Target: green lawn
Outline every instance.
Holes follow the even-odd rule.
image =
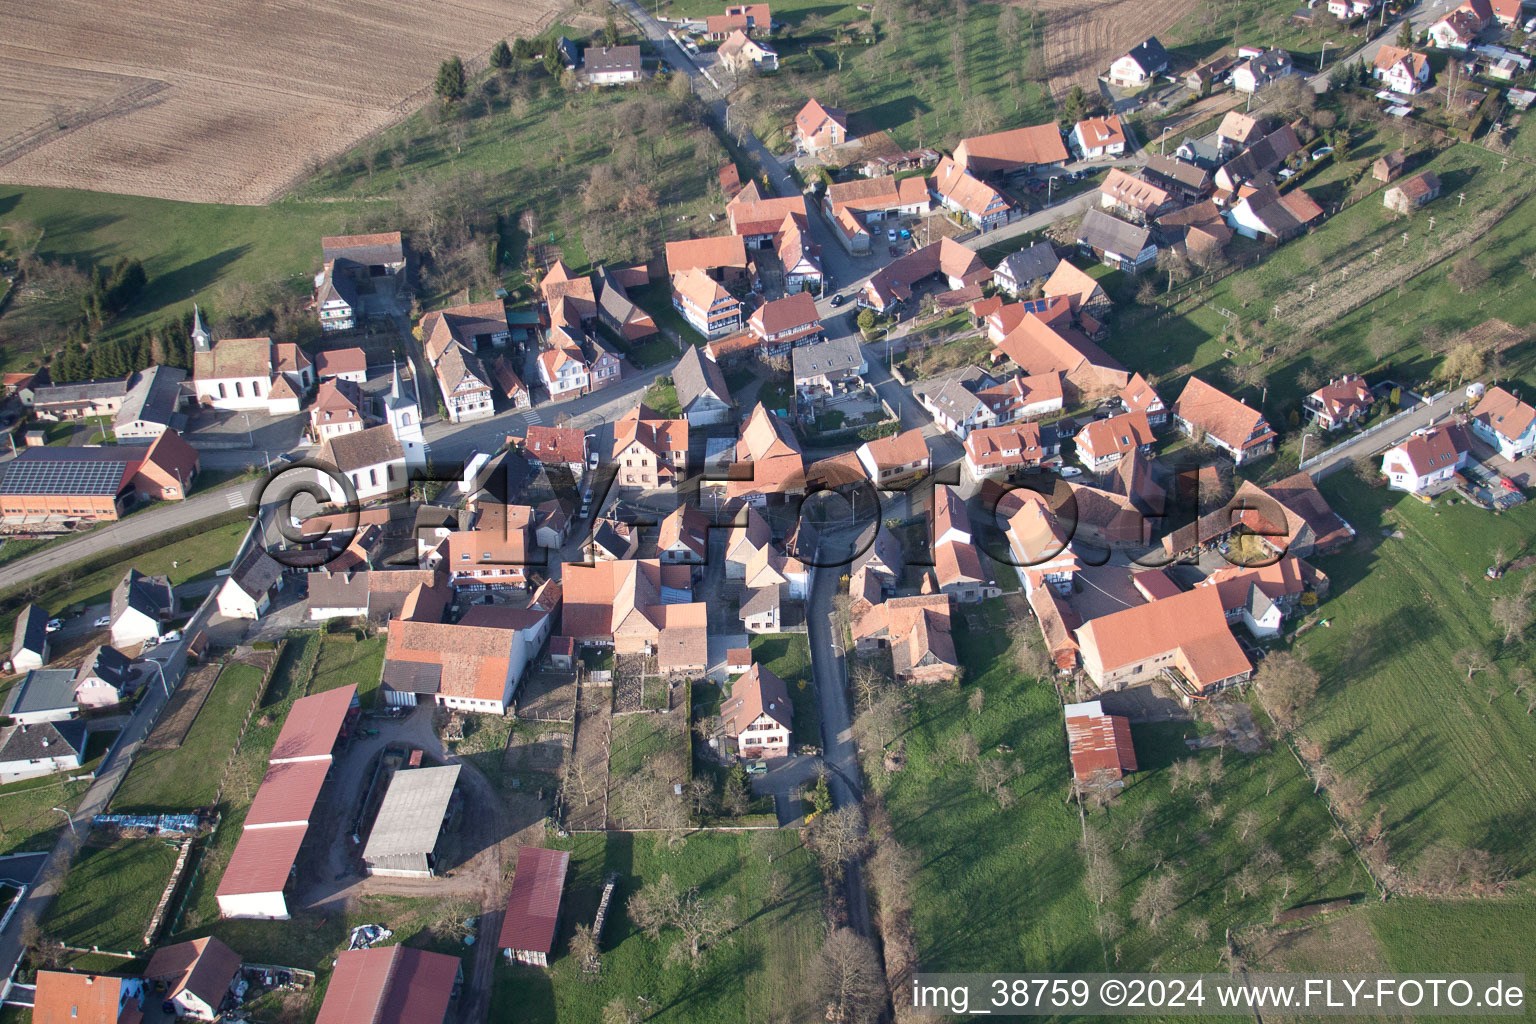
[[[498,959],[492,1005],[503,1013],[516,1006],[520,1018],[539,1021],[598,1021],[606,1004],[618,997],[647,999],[644,1019],[662,1024],[727,1021],[755,1024],[818,1018],[810,982],[822,936],[821,880],[814,862],[793,832],[770,831],[747,834],[695,833],[675,850],[647,834],[587,834],[553,844],[573,851],[561,911],[560,930],[549,970],[510,966]],[[734,896],[741,926],[729,942],[706,952],[699,970],[665,963],[667,951],[678,940],[676,931],[662,933],[660,943],[653,943],[631,925],[622,911],[624,900],[664,873],[684,886],[697,885],[705,897]],[[605,879],[615,872],[619,877],[614,913],[610,913],[601,944],[602,970],[598,977],[585,976],[566,951],[576,923],[591,924]],[[764,905],[772,874],[778,874],[784,896],[774,905]]]
[[[73,812],[90,788],[90,780],[69,781],[64,775],[53,775],[0,785],[0,854],[40,851],[51,848],[65,819],[54,807],[63,807]],[[116,733],[92,734],[86,749],[86,760],[76,774],[85,775],[94,771]]]
[[[143,946],[143,936],[178,857],[176,848],[162,839],[151,837],[140,839],[120,839],[106,845],[88,841],[71,867],[68,880],[40,924],[41,933],[75,946],[96,947],[111,951],[137,950]]]
[[[1055,113],[1039,85],[1028,77],[1036,57],[1036,30],[1031,29],[1027,9],[1019,8],[1018,26],[1012,37],[1001,25],[1005,5],[969,4],[962,24],[956,5],[923,3],[888,7],[879,18],[851,3],[818,4],[817,0],[790,0],[773,6],[773,19],[787,26],[771,38],[784,69],[777,75],[758,78],[732,97],[775,153],[789,148],[778,128],[790,122],[809,94],[849,111],[851,136],[890,130],[901,147],[952,147],[964,136],[1054,120]],[[668,16],[717,14],[720,6],[710,0],[680,0],[667,8]],[[873,21],[872,43],[855,27]],[[846,44],[839,42],[844,29],[850,31]]]
[[[1197,808],[1194,791],[1169,792],[1169,766],[1175,759],[1196,758],[1204,767],[1219,757],[1213,750],[1190,755],[1182,741],[1197,730],[1188,724],[1135,725],[1133,733],[1139,767],[1112,808],[1089,811],[1088,822],[1105,836],[1117,879],[1104,906],[1125,928],[1117,965],[1112,944],[1101,944],[1094,903],[1085,889],[1079,813],[1067,799],[1070,775],[1060,703],[1051,685],[1019,674],[1007,656],[1006,611],[1000,601],[982,604],[986,627],[975,631],[957,618],[955,640],[967,673],[962,687],[911,688],[910,728],[903,737],[908,764],[892,777],[885,795],[895,837],[918,863],[913,919],[922,968],[937,971],[996,971],[1021,962],[1039,970],[1085,971],[1167,969],[1213,970],[1223,927],[1266,919],[1283,883],[1274,879],[1254,898],[1226,900],[1225,881],[1266,843],[1278,850],[1295,879],[1286,905],[1325,895],[1339,897],[1369,887],[1362,870],[1347,861],[1318,878],[1304,857],[1329,835],[1327,813],[1289,754],[1279,750],[1248,757],[1227,751],[1221,779],[1209,786],[1224,814],[1214,822]],[[1180,875],[1179,904],[1158,935],[1131,923],[1130,908],[1160,859]],[[1005,759],[1023,773],[1009,786],[1016,800],[1006,809],[976,784],[977,767],[962,761],[957,748],[963,731],[971,731],[982,759]],[[1235,818],[1243,808],[1256,810],[1260,822],[1241,840]],[[1127,825],[1145,813],[1147,834],[1139,844],[1125,844]],[[1197,917],[1210,923],[1209,937],[1198,941],[1186,928]],[[972,692],[984,691],[981,713],[968,710]]]
[[[1142,372],[1155,374],[1174,398],[1187,375],[1196,372],[1255,404],[1261,400],[1272,423],[1284,426],[1314,377],[1322,380],[1348,372],[1382,371],[1403,382],[1421,382],[1437,372],[1441,359],[1424,345],[1435,336],[1450,338],[1494,315],[1519,325],[1536,320],[1536,295],[1520,262],[1536,222],[1536,199],[1525,198],[1480,239],[1416,275],[1399,268],[1429,251],[1431,215],[1438,237],[1458,230],[1486,211],[1530,190],[1529,168],[1514,161],[1501,173],[1501,157],[1471,145],[1455,145],[1425,166],[1442,177],[1443,195],[1409,221],[1398,220],[1373,193],[1324,223],[1320,228],[1277,249],[1256,267],[1233,274],[1211,288],[1202,301],[1186,301],[1165,321],[1122,303],[1105,348]],[[1451,263],[1465,254],[1473,255],[1491,275],[1484,287],[1464,295],[1447,279]],[[1309,330],[1306,318],[1376,287],[1387,288],[1384,296]],[[1534,358],[1528,346],[1511,350],[1503,376],[1530,376]],[[1397,143],[1390,132],[1351,153],[1349,164],[1367,162]],[[1231,337],[1224,308],[1242,325],[1244,343]],[[1244,367],[1258,360],[1261,349],[1274,351],[1254,376]],[[1339,267],[1352,260],[1352,277],[1343,280]],[[1278,303],[1284,312],[1276,321],[1273,308]]]
[[[231,663],[222,670],[183,743],[173,750],[141,749],[111,803],[113,813],[188,812],[214,803],[225,767],[251,703],[256,699],[263,674],[254,666]]]
[[[646,405],[661,416],[669,418],[679,418],[683,415],[678,400],[675,385],[658,381],[650,386],[643,396],[643,400]]]
[[[1370,791],[1372,804],[1384,807],[1388,841],[1397,861],[1409,861],[1437,838],[1490,850],[1521,875],[1536,867],[1527,838],[1536,815],[1530,796],[1536,789],[1536,717],[1527,713],[1526,698],[1513,694],[1511,671],[1531,658],[1528,644],[1501,650],[1488,610],[1495,596],[1516,592],[1529,569],[1491,582],[1482,575],[1501,545],[1509,558],[1529,547],[1536,532],[1536,506],[1528,504],[1499,516],[1442,501],[1432,508],[1404,494],[1366,487],[1346,472],[1325,479],[1323,493],[1360,534],[1355,546],[1315,562],[1332,580],[1333,593],[1321,609],[1333,627],[1309,631],[1300,642],[1323,678],[1320,694],[1303,725],[1306,734],[1321,744],[1330,763]],[[1455,653],[1464,647],[1480,648],[1495,660],[1495,670],[1468,679],[1450,664]],[[1383,537],[1383,531],[1401,531],[1402,538]]]
[[[821,746],[820,715],[806,634],[759,634],[751,636],[749,645],[755,661],[783,679],[787,685],[793,706],[792,743]]]
[[[308,693],[318,693],[352,684],[357,685],[359,699],[365,708],[372,707],[380,683],[387,637],[382,635],[357,642],[350,637],[328,637],[320,645],[318,659],[308,686]]]

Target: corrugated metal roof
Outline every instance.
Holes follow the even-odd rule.
[[[442,1024],[459,974],[460,960],[456,957],[399,946],[391,946],[341,952],[315,1024]]]
[[[526,846],[519,848],[513,883],[498,942],[498,948],[550,952],[553,946],[559,907],[569,860],[569,852]]]
[[[348,686],[302,698],[295,702],[273,748],[270,761],[275,764],[283,761],[326,756],[330,754],[349,708],[356,695],[356,685]]]
[[[300,822],[307,823],[330,766],[330,760],[316,760],[281,763],[270,765],[245,818],[244,827],[280,825]]]
[[[286,883],[307,829],[306,824],[244,830],[221,879],[215,895],[226,896],[280,892]]]
[[[363,853],[364,861],[386,856],[429,853],[434,847],[460,771],[460,764],[398,771],[393,777],[380,807]]]

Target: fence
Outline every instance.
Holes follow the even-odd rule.
[[[1347,449],[1435,403],[1446,397],[1449,391],[1442,391],[1426,399],[1421,399],[1422,404],[1406,409],[1339,443],[1298,464],[1298,470],[1310,472],[1311,467],[1316,466],[1337,455],[1340,451]]]

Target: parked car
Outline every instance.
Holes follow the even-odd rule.
[[[160,637],[160,643],[172,643],[178,641],[182,638],[182,632],[178,629],[173,629]]]
[[[901,239],[906,240],[911,238],[913,233],[908,229],[904,228],[900,230],[899,235]]]
[[[1079,467],[1068,465],[1064,465],[1059,469],[1059,474],[1063,477],[1071,478],[1081,475],[1083,471]]]
[[[1292,177],[1296,176],[1297,172],[1290,168],[1282,168],[1278,173],[1278,177],[1282,180],[1287,180]]]
[[[1333,153],[1333,147],[1325,145],[1312,152],[1311,157],[1312,161],[1318,161]]]
[[[589,454],[588,463],[588,469],[591,471],[596,471],[600,463],[600,455],[598,451],[594,451]]]
[[[764,761],[752,761],[745,764],[745,771],[749,774],[764,774],[768,771],[768,767]]]
[[[111,618],[109,614],[98,618],[94,621],[93,626],[95,628],[108,628],[111,624]]]
[[[45,632],[52,633],[62,628],[62,620],[55,618],[47,621],[45,628]]]
[[[894,243],[897,239],[897,233],[895,229],[888,229],[886,233],[888,242]]]

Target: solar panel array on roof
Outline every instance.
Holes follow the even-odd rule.
[[[120,458],[93,460],[17,459],[9,465],[0,481],[0,493],[34,495],[114,495],[120,490],[130,462]]]
[[[1048,312],[1051,301],[1048,297],[1039,299],[1028,300],[1022,303],[1024,310],[1030,313]]]

